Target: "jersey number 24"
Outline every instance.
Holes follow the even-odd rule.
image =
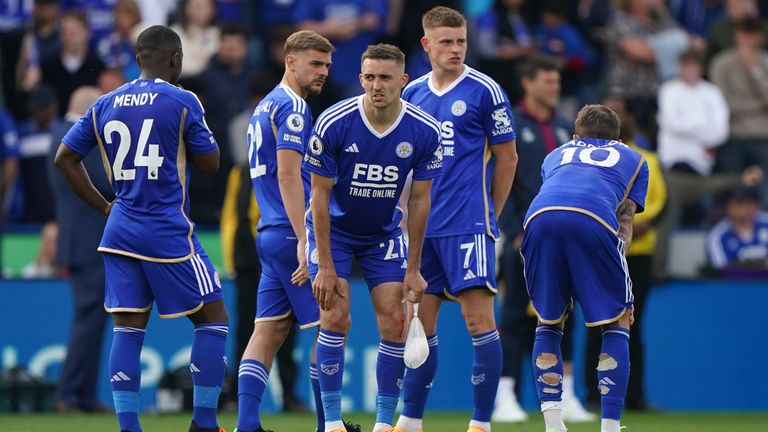
[[[117,120],[112,120],[105,124],[103,133],[107,144],[113,144],[113,133],[119,134],[119,146],[112,167],[115,180],[134,180],[136,176],[136,169],[132,168],[128,169],[124,168],[125,160],[132,144],[132,140],[131,133],[128,127],[124,122]],[[154,119],[144,119],[137,143],[134,160],[134,167],[147,167],[147,178],[150,180],[157,180],[159,169],[163,163],[164,157],[159,155],[159,144],[147,144]],[[148,146],[148,152],[145,157],[144,153]]]

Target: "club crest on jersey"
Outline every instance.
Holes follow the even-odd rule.
[[[297,133],[303,130],[304,126],[304,120],[300,114],[296,113],[291,113],[287,118],[286,123],[288,128],[292,131]]]
[[[316,155],[321,155],[323,151],[323,145],[321,141],[318,136],[313,136],[309,143],[309,148],[312,153]]]
[[[402,142],[397,145],[396,149],[396,153],[398,157],[405,159],[411,156],[413,152],[413,145],[408,142]]]
[[[451,109],[451,111],[453,115],[458,117],[459,116],[463,115],[466,111],[467,107],[466,103],[462,100],[457,100],[452,104]]]
[[[317,249],[313,249],[310,255],[310,260],[312,264],[318,264],[318,253]]]
[[[506,107],[502,107],[495,110],[494,111],[491,116],[495,123],[495,130],[491,133],[495,136],[512,132],[512,123],[507,111]]]

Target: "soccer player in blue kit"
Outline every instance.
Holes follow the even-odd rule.
[[[561,408],[563,361],[561,352],[562,328],[572,306],[572,296],[581,304],[587,327],[602,326],[602,346],[597,369],[602,409],[602,432],[620,432],[620,418],[629,378],[629,332],[634,320],[632,286],[625,257],[631,238],[634,213],[643,211],[648,183],[648,166],[641,154],[618,141],[620,126],[618,114],[604,105],[588,105],[581,109],[576,118],[574,140],[560,147],[546,157],[542,166],[543,185],[526,214],[524,239],[521,247],[528,290],[538,321],[532,355],[536,387],[547,432],[566,431],[562,418]]]
[[[310,190],[310,173],[302,170],[302,159],[312,131],[312,116],[304,99],[311,94],[317,94],[321,91],[329,72],[334,47],[326,38],[312,31],[299,31],[289,36],[284,45],[285,71],[281,82],[255,108],[247,133],[250,173],[261,215],[256,240],[258,254],[263,268],[258,290],[257,309],[253,332],[240,363],[238,378],[238,432],[262,431],[259,409],[275,354],[285,339],[295,320],[303,329],[320,325],[319,309],[308,280],[304,218]],[[314,358],[309,368],[317,406],[319,428],[324,425]]]
[[[108,218],[99,249],[104,255],[106,279],[105,309],[114,315],[114,336],[109,359],[112,393],[120,431],[141,432],[138,416],[141,372],[140,355],[153,301],[161,318],[188,317],[195,326],[190,365],[194,387],[193,415],[189,431],[219,431],[216,414],[218,400],[226,367],[225,344],[228,331],[228,319],[218,275],[194,233],[194,225],[189,218],[188,182],[189,174],[188,157],[203,173],[212,174],[219,169],[219,148],[205,122],[203,108],[195,95],[174,85],[181,72],[183,55],[179,36],[166,26],[151,26],[138,36],[136,48],[141,74],[139,78],[98,99],[64,137],[54,161],[74,191],[87,203]],[[98,148],[116,196],[115,202],[107,202],[92,184],[81,161],[94,147]]]
[[[444,165],[443,175],[434,181],[432,192],[432,209],[429,216],[421,270],[429,284],[419,312],[431,350],[427,361],[420,367],[406,372],[404,383],[404,409],[398,421],[396,431],[420,432],[428,393],[435,375],[438,357],[436,323],[440,306],[444,299],[458,300],[468,330],[472,337],[474,356],[471,377],[474,404],[469,430],[473,432],[490,432],[490,419],[501,372],[502,352],[494,317],[495,271],[495,241],[499,235],[497,221],[511,188],[517,164],[515,134],[511,108],[506,94],[492,79],[464,64],[467,46],[466,20],[458,11],[445,7],[435,7],[423,15],[422,22],[425,34],[421,42],[430,59],[433,71],[412,82],[403,93],[403,98],[434,116],[441,124]]]
[[[356,258],[369,289],[381,338],[376,369],[377,385],[377,416],[373,431],[391,430],[405,366],[403,359],[405,332],[404,301],[418,302],[427,284],[420,273],[422,243],[429,210],[432,179],[440,174],[442,166],[439,125],[434,119],[413,105],[400,99],[400,92],[407,81],[404,55],[396,46],[381,44],[371,46],[362,54],[360,81],[365,91],[363,95],[345,100],[328,109],[317,119],[305,158],[305,166],[312,174],[311,214],[307,217],[309,266],[313,290],[320,307],[321,326],[317,344],[318,373],[325,416],[325,432],[345,431],[341,418],[341,394],[344,365],[344,341],[350,325],[350,276],[352,257]],[[402,211],[397,205],[410,171],[413,179],[408,200],[408,237],[407,244],[400,226]]]

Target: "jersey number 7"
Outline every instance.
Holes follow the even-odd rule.
[[[112,134],[116,132],[119,136],[120,141],[116,156],[112,166],[115,180],[134,180],[136,176],[136,172],[135,168],[129,169],[124,168],[125,160],[132,144],[131,137],[131,133],[128,127],[124,122],[117,120],[111,120],[104,127],[104,135],[107,144],[113,144]],[[137,144],[134,160],[134,167],[147,166],[147,178],[150,180],[157,180],[159,170],[165,158],[159,155],[159,144],[147,144],[154,119],[144,119]],[[148,153],[145,157],[144,152],[148,145]]]

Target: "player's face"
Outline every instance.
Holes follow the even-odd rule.
[[[558,71],[549,71],[539,70],[533,80],[524,79],[523,83],[526,94],[530,94],[538,103],[550,109],[555,109],[559,103],[561,86],[560,75]]]
[[[292,71],[299,86],[308,94],[319,94],[328,76],[331,63],[331,53],[324,53],[313,49],[309,49],[288,55],[286,59],[287,67]]]
[[[467,50],[467,31],[466,27],[438,27],[433,29],[427,29],[424,36],[421,41],[424,51],[428,53],[430,61],[434,69],[439,69],[446,72],[458,72],[462,70]]]
[[[393,60],[383,60],[365,59],[362,64],[361,73],[359,77],[361,84],[365,91],[365,98],[370,105],[378,109],[385,109],[394,103],[399,100],[402,89],[408,81],[408,76],[404,72],[404,65],[399,65]]]

